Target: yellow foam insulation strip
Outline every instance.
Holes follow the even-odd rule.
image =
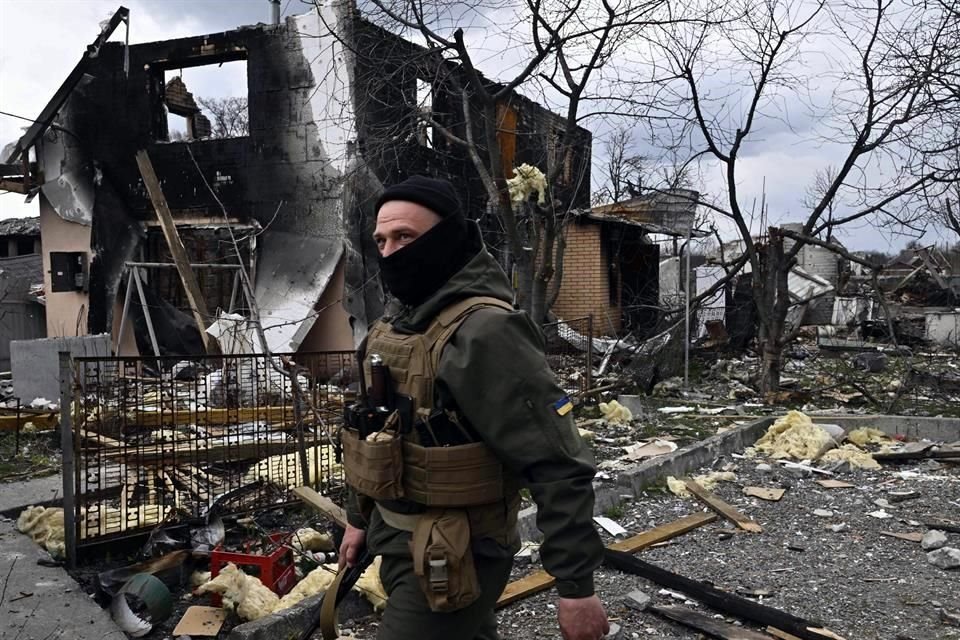
[[[224,608],[235,610],[238,616],[245,620],[256,620],[272,613],[286,609],[309,597],[326,591],[335,578],[337,570],[337,564],[322,565],[305,576],[291,591],[281,598],[261,583],[258,578],[245,574],[233,564],[228,564],[216,577],[197,588],[197,593],[216,593],[221,595]],[[370,601],[376,611],[381,611],[386,607],[387,595],[379,577],[381,559],[378,555],[363,574],[353,588]]]
[[[612,400],[608,403],[600,402],[599,407],[603,415],[603,418],[608,422],[616,424],[628,424],[633,418],[632,412],[626,407],[622,405],[616,400]]]
[[[894,441],[885,433],[877,429],[864,427],[850,432],[847,436],[848,441],[860,447],[870,444],[888,444]]]
[[[334,551],[335,547],[332,535],[325,533],[321,533],[312,528],[308,527],[297,530],[291,538],[291,546],[295,549],[299,551],[323,552]]]
[[[815,460],[821,455],[823,451],[833,444],[833,438],[822,428],[814,424],[809,417],[798,411],[790,411],[788,414],[778,419],[756,443],[753,448],[757,452],[764,453],[775,459]]]
[[[45,548],[55,558],[65,558],[65,537],[63,508],[50,508],[30,506],[20,513],[15,527],[21,532],[31,537],[34,542]]]
[[[310,477],[307,482],[303,482],[298,452],[279,454],[265,458],[249,469],[244,478],[244,483],[250,483],[262,479],[277,485],[292,488],[307,485],[312,485],[319,479],[313,476],[322,469],[321,460],[329,460],[331,467],[330,472],[336,474],[341,466],[332,462],[335,458],[333,448],[329,445],[320,445],[307,449],[308,465],[308,473]]]
[[[93,536],[124,531],[130,528],[138,528],[159,524],[169,512],[170,507],[163,509],[157,505],[141,505],[135,509],[128,508],[123,510],[117,508],[99,504],[95,504],[82,510],[78,538],[83,539]],[[19,531],[31,537],[36,543],[45,548],[55,558],[65,558],[64,512],[62,508],[47,508],[39,506],[29,506],[19,515],[16,525]]]
[[[880,469],[881,465],[876,461],[870,453],[863,450],[852,444],[846,444],[836,449],[833,449],[827,452],[822,456],[821,461],[826,463],[843,462],[848,462],[852,467],[864,469]]]
[[[221,595],[223,608],[235,610],[238,616],[244,620],[257,620],[273,612],[280,600],[279,596],[263,584],[258,578],[247,575],[231,563],[225,566],[215,578],[197,588],[197,593],[215,593]]]
[[[732,472],[711,472],[711,473],[694,477],[693,480],[705,489],[709,491],[713,490],[719,482],[734,482],[737,476]],[[692,497],[686,487],[685,482],[669,475],[666,479],[668,488],[671,492],[680,497],[687,498]]]

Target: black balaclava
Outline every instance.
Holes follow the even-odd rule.
[[[468,232],[468,226],[455,190],[452,184],[447,181],[420,176],[413,176],[398,184],[387,188],[377,203],[377,211],[385,203],[392,200],[401,200],[415,203],[430,209],[442,218],[440,222],[408,245],[379,260],[381,277],[388,290],[404,305],[417,306],[434,294],[479,251],[479,245]]]

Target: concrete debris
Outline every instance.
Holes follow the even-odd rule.
[[[880,373],[884,371],[888,365],[889,359],[885,353],[877,353],[865,352],[856,355],[853,362],[855,367],[873,373]]]
[[[874,511],[867,514],[869,516],[878,519],[888,519],[893,517],[892,515],[881,509],[881,510]]]
[[[946,534],[942,531],[938,530],[928,530],[923,536],[921,540],[921,548],[926,551],[932,551],[945,547],[948,541]]]
[[[928,552],[927,557],[929,563],[934,565],[941,569],[950,570],[960,568],[960,549],[949,547],[941,547],[941,548]]]
[[[623,603],[628,607],[637,611],[644,611],[651,605],[651,597],[647,594],[640,590],[634,590],[622,597]]]
[[[813,511],[814,516],[825,518],[830,518],[834,516],[834,512],[830,510],[821,509],[817,509]]]
[[[953,612],[941,607],[939,610],[939,617],[941,622],[954,626],[960,627],[960,612]]]

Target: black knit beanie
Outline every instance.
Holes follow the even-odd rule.
[[[396,200],[400,200],[412,202],[428,208],[442,218],[455,217],[465,221],[461,205],[455,189],[449,181],[416,175],[387,188],[377,202],[376,207],[377,212],[385,202]]]

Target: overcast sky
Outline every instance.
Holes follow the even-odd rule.
[[[98,23],[109,18],[120,4],[120,0],[0,0],[0,111],[31,118],[37,116],[97,34]],[[742,152],[739,186],[742,206],[765,197],[772,222],[797,220],[803,212],[801,200],[816,171],[839,162],[840,150],[824,140],[822,133],[814,130],[816,115],[798,105],[784,105],[784,116],[762,123],[757,134]],[[270,4],[265,0],[128,0],[122,3],[131,10],[130,43],[148,42],[223,31],[258,22],[270,22]],[[245,95],[243,64],[237,64],[213,74],[202,68],[185,70],[184,79],[195,96]],[[853,249],[896,250],[906,239],[887,237],[865,222],[839,238]],[[37,204],[25,205],[20,194],[0,193],[0,218],[37,215]],[[601,186],[602,143],[610,128],[609,122],[597,120],[583,123],[594,132],[594,188]],[[483,55],[486,74],[497,77],[497,66],[509,60],[510,44],[499,42]],[[0,113],[0,147],[16,140],[27,122]],[[715,165],[704,164],[697,187],[714,194],[722,190],[724,180]],[[831,62],[826,51],[808,53],[805,64],[828,69]],[[302,0],[283,0],[283,16],[305,12],[310,7]],[[811,100],[829,92],[829,87],[819,85],[812,73]],[[475,45],[483,40],[482,31],[468,29],[468,37]],[[125,32],[122,24],[111,39],[122,40]],[[501,15],[491,22],[502,24],[511,17]],[[650,148],[638,143],[637,152],[650,153]]]

